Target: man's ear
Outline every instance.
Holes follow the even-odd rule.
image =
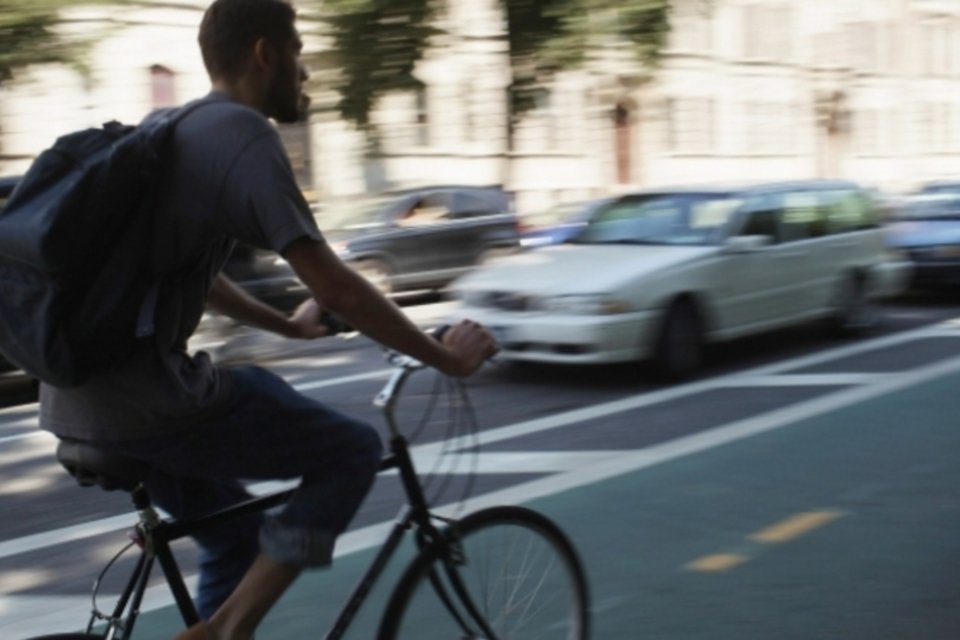
[[[252,59],[255,68],[259,70],[264,70],[272,68],[276,62],[276,52],[272,44],[264,37],[259,37],[254,44]]]

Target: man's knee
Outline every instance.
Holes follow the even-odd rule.
[[[382,438],[376,429],[369,425],[365,424],[357,430],[357,446],[360,454],[370,466],[374,473],[378,469],[383,455],[384,449]]]

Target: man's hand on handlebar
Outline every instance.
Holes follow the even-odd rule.
[[[442,344],[457,360],[457,370],[447,372],[460,377],[465,377],[472,374],[489,359],[495,355],[499,349],[495,339],[489,331],[481,325],[473,321],[465,320],[448,328],[441,337]]]
[[[289,317],[289,321],[294,328],[293,337],[305,339],[312,339],[354,331],[351,327],[337,318],[331,313],[320,306],[315,299],[309,298],[298,306]]]
[[[444,329],[441,335],[437,336],[449,357],[438,360],[427,358],[430,363],[439,368],[448,375],[459,377],[465,377],[474,373],[486,361],[496,354],[499,348],[492,334],[480,324],[469,320],[465,320]],[[310,298],[305,301],[289,316],[288,321],[292,329],[290,336],[305,339],[317,338],[356,331],[324,308],[314,299]]]

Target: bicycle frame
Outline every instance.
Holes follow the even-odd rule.
[[[397,469],[408,501],[398,515],[390,532],[373,560],[345,603],[325,638],[335,640],[343,636],[407,532],[415,527],[419,549],[438,543],[449,549],[446,576],[453,590],[472,622],[490,638],[496,638],[469,596],[452,564],[458,556],[456,535],[447,536],[433,524],[435,519],[451,522],[431,514],[405,438],[399,431],[394,415],[397,398],[409,375],[424,366],[410,357],[395,355],[391,361],[397,369],[373,403],[382,408],[391,437],[389,443],[390,453],[383,458],[379,471]],[[178,609],[186,625],[193,625],[200,620],[170,546],[172,542],[213,526],[287,503],[295,489],[291,489],[253,498],[197,519],[181,521],[160,519],[152,506],[143,486],[135,488],[131,496],[141,518],[135,528],[134,540],[143,551],[110,617],[95,610],[86,629],[90,634],[98,620],[107,620],[106,640],[129,640],[131,635],[155,560],[159,562]],[[465,631],[470,626],[454,605],[447,590],[434,575],[433,585],[441,601]]]

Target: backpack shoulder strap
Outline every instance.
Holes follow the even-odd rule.
[[[159,150],[163,144],[168,143],[177,124],[196,109],[215,102],[206,98],[199,98],[179,107],[170,109],[157,119],[148,125],[149,129],[147,135],[154,150]],[[155,331],[155,313],[159,298],[160,288],[163,282],[170,274],[165,275],[155,278],[140,305],[136,325],[136,336],[140,338],[153,335]]]

